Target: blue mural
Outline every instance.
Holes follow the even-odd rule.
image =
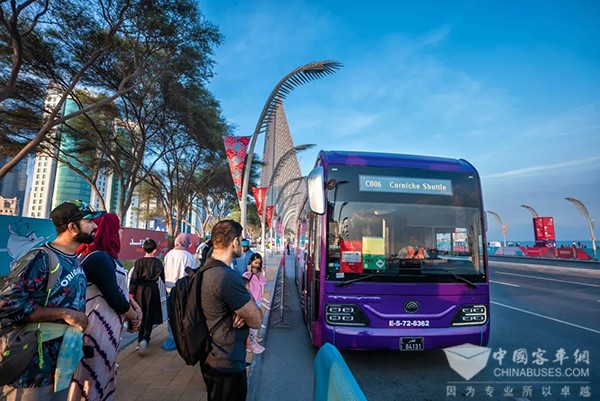
[[[53,240],[56,235],[55,227],[50,219],[41,219],[16,216],[10,216],[0,215],[0,277],[8,275],[14,262],[21,257],[31,249],[46,242]]]

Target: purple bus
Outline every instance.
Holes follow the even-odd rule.
[[[434,157],[357,152],[321,151],[307,180],[308,192],[300,207],[296,229],[296,278],[305,319],[313,345],[318,346],[328,342],[342,349],[388,349],[412,351],[447,347],[467,343],[484,346],[488,343],[490,326],[485,224],[479,174],[468,161]]]

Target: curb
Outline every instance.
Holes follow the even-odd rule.
[[[248,384],[247,401],[256,401],[258,384],[259,383],[262,375],[262,371],[261,367],[262,363],[263,353],[254,355],[247,379]],[[285,258],[283,253],[275,274],[275,278],[272,282],[273,286],[269,296],[269,307],[272,306],[275,293],[276,284],[278,273],[279,275]],[[268,329],[270,324],[271,310],[272,309],[268,308],[263,318],[263,324],[266,327],[260,330],[263,335],[263,342],[266,343],[269,331]]]

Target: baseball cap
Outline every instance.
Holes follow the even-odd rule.
[[[82,219],[95,219],[106,213],[103,211],[96,211],[88,204],[80,200],[71,200],[61,204],[51,211],[50,218],[56,227],[81,220]]]
[[[242,239],[241,242],[241,246],[249,246],[249,240],[247,239]]]

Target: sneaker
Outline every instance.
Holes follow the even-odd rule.
[[[259,354],[265,351],[265,347],[256,342],[250,346],[251,351],[255,354]]]
[[[145,356],[147,352],[147,348],[148,344],[146,340],[142,340],[139,344],[139,347],[138,352],[140,356]]]

